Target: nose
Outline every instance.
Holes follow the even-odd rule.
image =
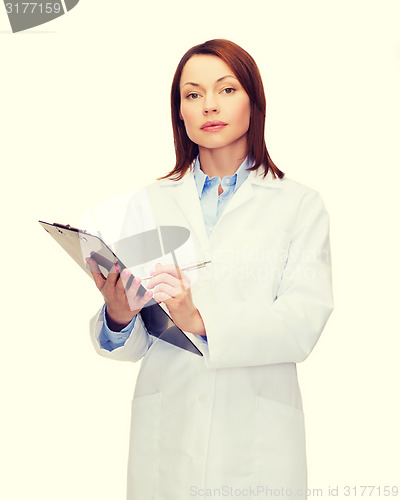
[[[205,115],[209,114],[210,113],[215,113],[219,112],[219,107],[216,98],[213,96],[207,96],[204,100],[204,107],[203,111]]]

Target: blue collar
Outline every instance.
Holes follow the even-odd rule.
[[[232,180],[231,184],[236,186],[234,190],[235,192],[240,186],[247,178],[250,171],[246,170],[254,165],[254,161],[251,156],[247,156],[237,170],[233,176],[224,176]],[[218,177],[216,176],[211,178],[202,171],[200,166],[199,155],[196,158],[195,163],[193,168],[194,178],[199,197],[201,198],[203,191],[205,183],[213,179]]]

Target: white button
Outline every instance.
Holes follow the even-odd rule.
[[[126,340],[128,338],[125,336],[123,336],[122,339]]]
[[[226,181],[226,185],[227,183],[229,186],[230,182],[230,179],[226,179],[225,183]]]

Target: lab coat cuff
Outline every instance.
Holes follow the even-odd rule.
[[[104,306],[91,320],[90,325],[91,339],[94,347],[99,355],[123,361],[137,361],[142,358],[154,341],[154,338],[149,335],[139,313],[137,316],[131,333],[124,343],[124,344],[115,346],[110,340],[106,341],[104,321]]]
[[[135,324],[136,316],[134,316],[130,323],[119,332],[115,332],[109,328],[107,320],[106,304],[103,305],[102,312],[104,320],[104,334],[114,345],[119,346],[124,344],[127,339],[131,334]]]

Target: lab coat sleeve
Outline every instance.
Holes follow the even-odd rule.
[[[99,337],[99,341],[100,345],[110,351],[114,350],[115,348],[123,346],[133,330],[134,326],[137,316],[134,316],[130,323],[119,332],[115,332],[110,329],[108,325],[106,306],[104,303],[103,309],[103,313],[104,317],[103,322],[103,326]]]
[[[91,339],[95,349],[99,355],[109,358],[122,361],[130,361],[134,362],[140,360],[146,353],[153,342],[153,338],[148,333],[143,323],[140,313],[137,316],[132,331],[124,344],[111,350],[107,349],[101,337],[102,335],[105,318],[105,308],[103,307],[90,321],[90,327]]]
[[[218,301],[205,300],[196,305],[204,321],[208,342],[208,354],[205,358],[206,365],[210,368],[263,365],[268,364],[303,361],[313,349],[333,309],[333,304],[329,234],[329,217],[321,197],[316,191],[310,190],[303,198],[298,210],[298,214],[290,243],[286,264],[282,274],[275,300],[271,304],[260,296],[258,300]]]

